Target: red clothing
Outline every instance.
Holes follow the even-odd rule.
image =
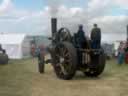
[[[128,52],[126,52],[125,57],[125,63],[128,64]]]
[[[45,52],[45,49],[43,45],[39,46],[39,48],[41,53],[40,54],[44,56]]]
[[[31,55],[34,56],[35,54],[35,50],[36,50],[35,46],[31,46]]]

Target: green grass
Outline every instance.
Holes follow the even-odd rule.
[[[32,64],[31,60],[11,60],[8,65],[1,65],[0,68],[0,96],[29,96],[30,94],[30,90],[29,90],[30,88],[32,76],[32,73],[28,70],[30,66],[31,68],[31,62]]]
[[[35,59],[26,59],[22,60],[10,60],[8,65],[0,65],[0,96],[128,96],[128,65],[126,64],[120,65],[116,64],[116,60],[112,60],[108,61],[107,62],[105,69],[105,70],[101,76],[98,77],[100,78],[90,78],[86,77],[82,74],[78,72],[74,78],[74,79],[69,81],[59,80],[54,73],[52,69],[51,65],[47,65],[45,74],[39,74],[37,68],[37,60]]]

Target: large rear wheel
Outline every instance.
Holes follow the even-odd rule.
[[[84,72],[86,76],[91,77],[96,77],[100,75],[104,70],[106,61],[106,57],[104,53],[100,54],[100,55],[96,57],[94,61],[96,62],[94,63],[97,63],[95,67],[93,68],[94,67],[88,68],[90,69],[86,72]]]
[[[58,44],[56,48],[55,47],[55,51],[52,58],[53,60],[53,64],[55,72],[58,78],[59,77],[61,79],[68,80],[72,79],[75,74],[77,65],[77,55],[76,50],[71,43],[65,42]]]

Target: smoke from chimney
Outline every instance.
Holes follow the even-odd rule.
[[[81,8],[74,7],[70,8],[66,6],[63,6],[64,0],[47,0],[47,3],[49,7],[49,10],[51,18],[57,18],[58,20],[58,28],[62,27],[66,27],[73,33],[77,31],[78,29],[79,24],[82,24],[86,27],[84,27],[87,33],[88,21],[88,17],[86,13],[86,10],[84,10]],[[76,0],[73,1],[76,2]]]
[[[62,0],[47,0],[48,6],[50,6],[50,11],[51,17],[55,18],[56,16],[57,18],[57,12],[58,14],[60,3],[61,5]]]

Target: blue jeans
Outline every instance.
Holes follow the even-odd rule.
[[[92,40],[91,47],[93,49],[100,49],[100,40]]]
[[[119,53],[118,58],[118,64],[123,64],[124,62],[124,53]]]

